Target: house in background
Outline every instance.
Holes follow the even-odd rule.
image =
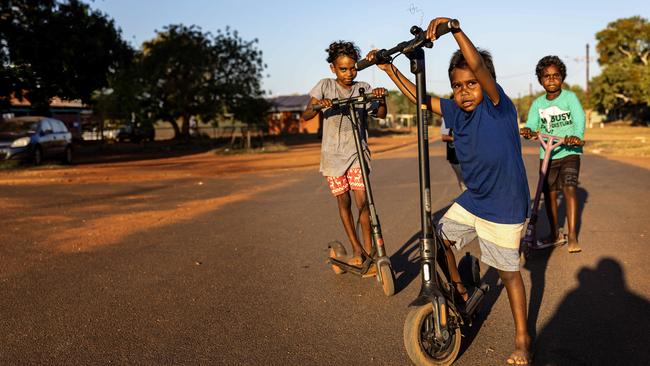
[[[320,114],[309,120],[305,121],[301,116],[311,98],[309,95],[293,95],[289,96],[280,96],[266,99],[270,106],[267,119],[269,128],[269,134],[273,135],[284,134],[319,133],[321,129],[321,123]]]
[[[82,131],[88,126],[96,123],[94,114],[92,109],[84,104],[79,100],[67,101],[54,96],[50,103],[50,117],[63,121],[76,139],[81,138]],[[20,100],[16,98],[12,98],[10,107],[2,111],[2,117],[5,118],[34,115],[30,102],[26,99]]]

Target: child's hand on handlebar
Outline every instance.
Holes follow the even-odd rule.
[[[332,107],[333,104],[332,103],[331,99],[330,99],[324,98],[326,99],[318,100],[313,104],[311,105],[316,105],[320,106],[321,111],[322,110]]]
[[[566,145],[575,146],[580,146],[584,145],[584,141],[579,138],[580,137],[572,136],[566,136],[564,140],[564,144]]]
[[[434,41],[437,39],[436,35],[436,31],[438,27],[439,24],[450,22],[451,18],[441,17],[439,17],[432,20],[431,21],[427,29],[426,34],[426,38],[432,41]]]
[[[530,128],[526,127],[520,129],[520,135],[526,139],[536,139],[537,137],[537,133],[533,132]]]
[[[384,88],[380,87],[372,90],[372,93],[375,97],[380,98],[384,100],[387,94],[387,90]]]
[[[365,59],[371,62],[374,62],[376,58],[377,49],[373,49],[366,55]],[[378,68],[384,71],[388,70],[390,66],[390,64],[386,63],[387,64],[380,63],[376,63],[378,64],[375,64]]]

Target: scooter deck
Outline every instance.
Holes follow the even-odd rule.
[[[338,267],[346,271],[360,276],[371,277],[376,276],[376,270],[373,271],[372,268],[375,264],[375,261],[371,259],[364,261],[361,266],[359,266],[348,264],[348,261],[353,257],[349,256],[344,257],[329,257],[329,263]]]

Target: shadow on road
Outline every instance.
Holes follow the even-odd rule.
[[[552,254],[556,247],[551,247],[546,249],[537,251],[531,251],[523,267],[530,272],[531,287],[529,291],[530,295],[528,310],[528,329],[529,333],[534,340],[537,334],[537,323],[543,300],[546,284],[546,271]],[[549,228],[545,205],[540,202],[539,219],[537,225],[537,237],[542,238],[549,235]],[[587,202],[588,192],[584,189],[578,186],[578,213],[576,226],[576,230],[579,235],[582,213]],[[566,217],[565,202],[561,194],[560,203],[558,207],[558,227],[563,227]]]
[[[395,292],[398,293],[409,286],[410,283],[418,276],[420,271],[419,260],[419,240],[422,232],[418,232],[413,235],[394,253],[390,256],[391,263],[395,276]]]
[[[421,231],[419,231],[412,235],[390,258],[392,267],[396,277],[395,289],[397,293],[409,286],[412,281],[419,276],[420,270],[419,242],[421,235]],[[448,209],[450,205],[444,207],[432,214],[432,219],[434,230],[437,222]]]
[[[650,365],[650,347],[648,347],[648,330],[650,326],[650,302],[628,290],[622,266],[611,257],[600,260],[596,268],[582,267],[578,273],[579,286],[568,294],[560,304],[555,314],[541,331],[536,341],[535,364],[547,366],[616,365]]]
[[[504,287],[499,277],[498,271],[492,267],[488,267],[480,282],[490,285],[490,289],[487,293],[481,305],[480,304],[481,309],[477,313],[475,318],[471,326],[465,326],[462,330],[463,338],[458,358],[460,358],[473,342],[479,331],[482,327],[484,322],[488,317],[494,305],[503,291]]]

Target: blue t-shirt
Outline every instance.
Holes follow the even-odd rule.
[[[447,126],[454,131],[454,142],[463,178],[468,189],[455,200],[461,206],[476,216],[492,222],[506,224],[515,224],[524,222],[529,210],[529,195],[527,179],[521,153],[521,146],[517,122],[517,112],[512,102],[504,92],[500,85],[496,85],[501,99],[496,107],[484,93],[484,100],[470,113],[464,111],[451,99],[441,99],[442,114]]]

